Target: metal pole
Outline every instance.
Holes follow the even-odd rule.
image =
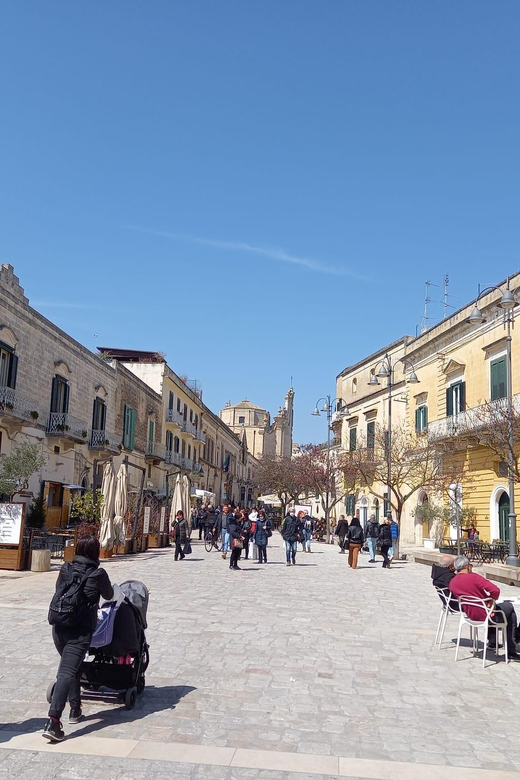
[[[387,447],[387,467],[388,483],[387,487],[388,493],[389,511],[392,512],[391,497],[391,476],[392,466],[391,457],[392,435],[392,377],[393,367],[391,364],[390,359],[387,355],[388,365],[388,424]]]
[[[506,561],[507,565],[518,567],[520,566],[517,547],[516,518],[514,492],[514,441],[513,416],[512,370],[511,327],[513,315],[513,311],[506,311],[506,318],[507,331],[506,348],[507,378],[507,400],[508,422],[508,467],[509,489],[509,511],[508,515],[509,525],[509,555]]]
[[[330,425],[332,418],[330,403],[330,395],[328,395],[325,400],[328,409],[327,416],[327,467],[325,472],[327,481],[325,495],[325,538],[328,544],[330,544],[330,529],[329,506],[330,473]]]

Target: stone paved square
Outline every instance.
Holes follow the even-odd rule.
[[[315,544],[312,556],[298,553],[297,567],[286,567],[279,536],[273,535],[267,566],[242,560],[242,571],[233,572],[217,552],[208,553],[195,541],[191,558],[175,563],[170,548],[108,561],[104,564],[112,580],[141,579],[151,589],[148,638],[151,658],[146,689],[131,712],[112,702],[85,701],[85,720],[76,726],[64,725],[68,737],[55,751],[38,736],[47,712],[46,687],[55,675],[58,659],[45,616],[57,573],[0,576],[0,619],[4,646],[0,694],[0,776],[55,778],[131,778],[173,776],[208,779],[304,777],[307,756],[312,778],[319,777],[320,766],[348,767],[365,767],[359,777],[382,777],[399,763],[452,768],[453,777],[472,776],[471,771],[488,770],[483,777],[503,777],[520,769],[517,711],[520,665],[490,655],[487,669],[464,645],[459,662],[453,662],[457,620],[449,621],[443,650],[432,649],[440,604],[431,584],[429,567],[402,561],[388,571],[361,556],[359,569],[352,571],[336,546]],[[71,754],[77,744],[97,749],[106,744],[107,756]],[[5,740],[17,731],[35,740],[18,749]],[[133,749],[121,758],[110,752],[124,739]],[[246,768],[245,751],[258,751],[259,765]],[[212,762],[212,749],[223,749],[223,766]],[[503,586],[502,596],[517,599],[517,590]],[[457,774],[454,768],[468,768],[470,774]],[[186,761],[168,759],[186,754]]]

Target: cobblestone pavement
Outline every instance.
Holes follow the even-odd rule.
[[[466,644],[456,665],[451,639],[456,635],[456,618],[448,624],[446,645],[439,651],[432,649],[440,605],[431,584],[429,567],[406,562],[397,563],[388,571],[361,556],[358,571],[350,570],[335,546],[315,545],[313,555],[298,553],[297,567],[286,567],[279,537],[274,535],[267,566],[242,560],[242,571],[232,572],[217,552],[207,553],[197,541],[191,557],[176,563],[170,549],[105,562],[111,580],[142,579],[151,590],[148,633],[151,656],[146,689],[131,712],[114,703],[86,701],[84,722],[64,729],[75,737],[50,747],[37,732],[43,727],[47,708],[45,692],[56,671],[57,657],[45,617],[57,574],[0,573],[0,623],[3,648],[0,675],[0,777],[8,773],[15,778],[98,778],[118,780],[181,775],[192,778],[265,778],[269,780],[340,775],[355,778],[506,778],[520,770],[520,744],[517,717],[520,665],[490,656],[490,664],[485,670]],[[520,591],[503,587],[503,597],[516,599]]]

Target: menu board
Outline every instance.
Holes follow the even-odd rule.
[[[144,508],[143,535],[145,535],[149,534],[150,520],[151,511],[151,507],[148,506]]]
[[[6,504],[0,503],[0,544],[19,546],[22,530],[24,503],[18,503]]]
[[[164,532],[165,525],[166,507],[162,507],[161,510],[160,515],[160,519],[159,532],[162,533]]]

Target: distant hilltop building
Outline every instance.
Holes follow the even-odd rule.
[[[220,411],[220,418],[232,431],[242,438],[245,438],[248,449],[256,459],[264,456],[291,457],[292,453],[293,420],[294,412],[293,407],[294,391],[292,386],[286,394],[284,406],[280,408],[272,423],[269,412],[246,399],[233,405],[228,401],[224,409]]]

